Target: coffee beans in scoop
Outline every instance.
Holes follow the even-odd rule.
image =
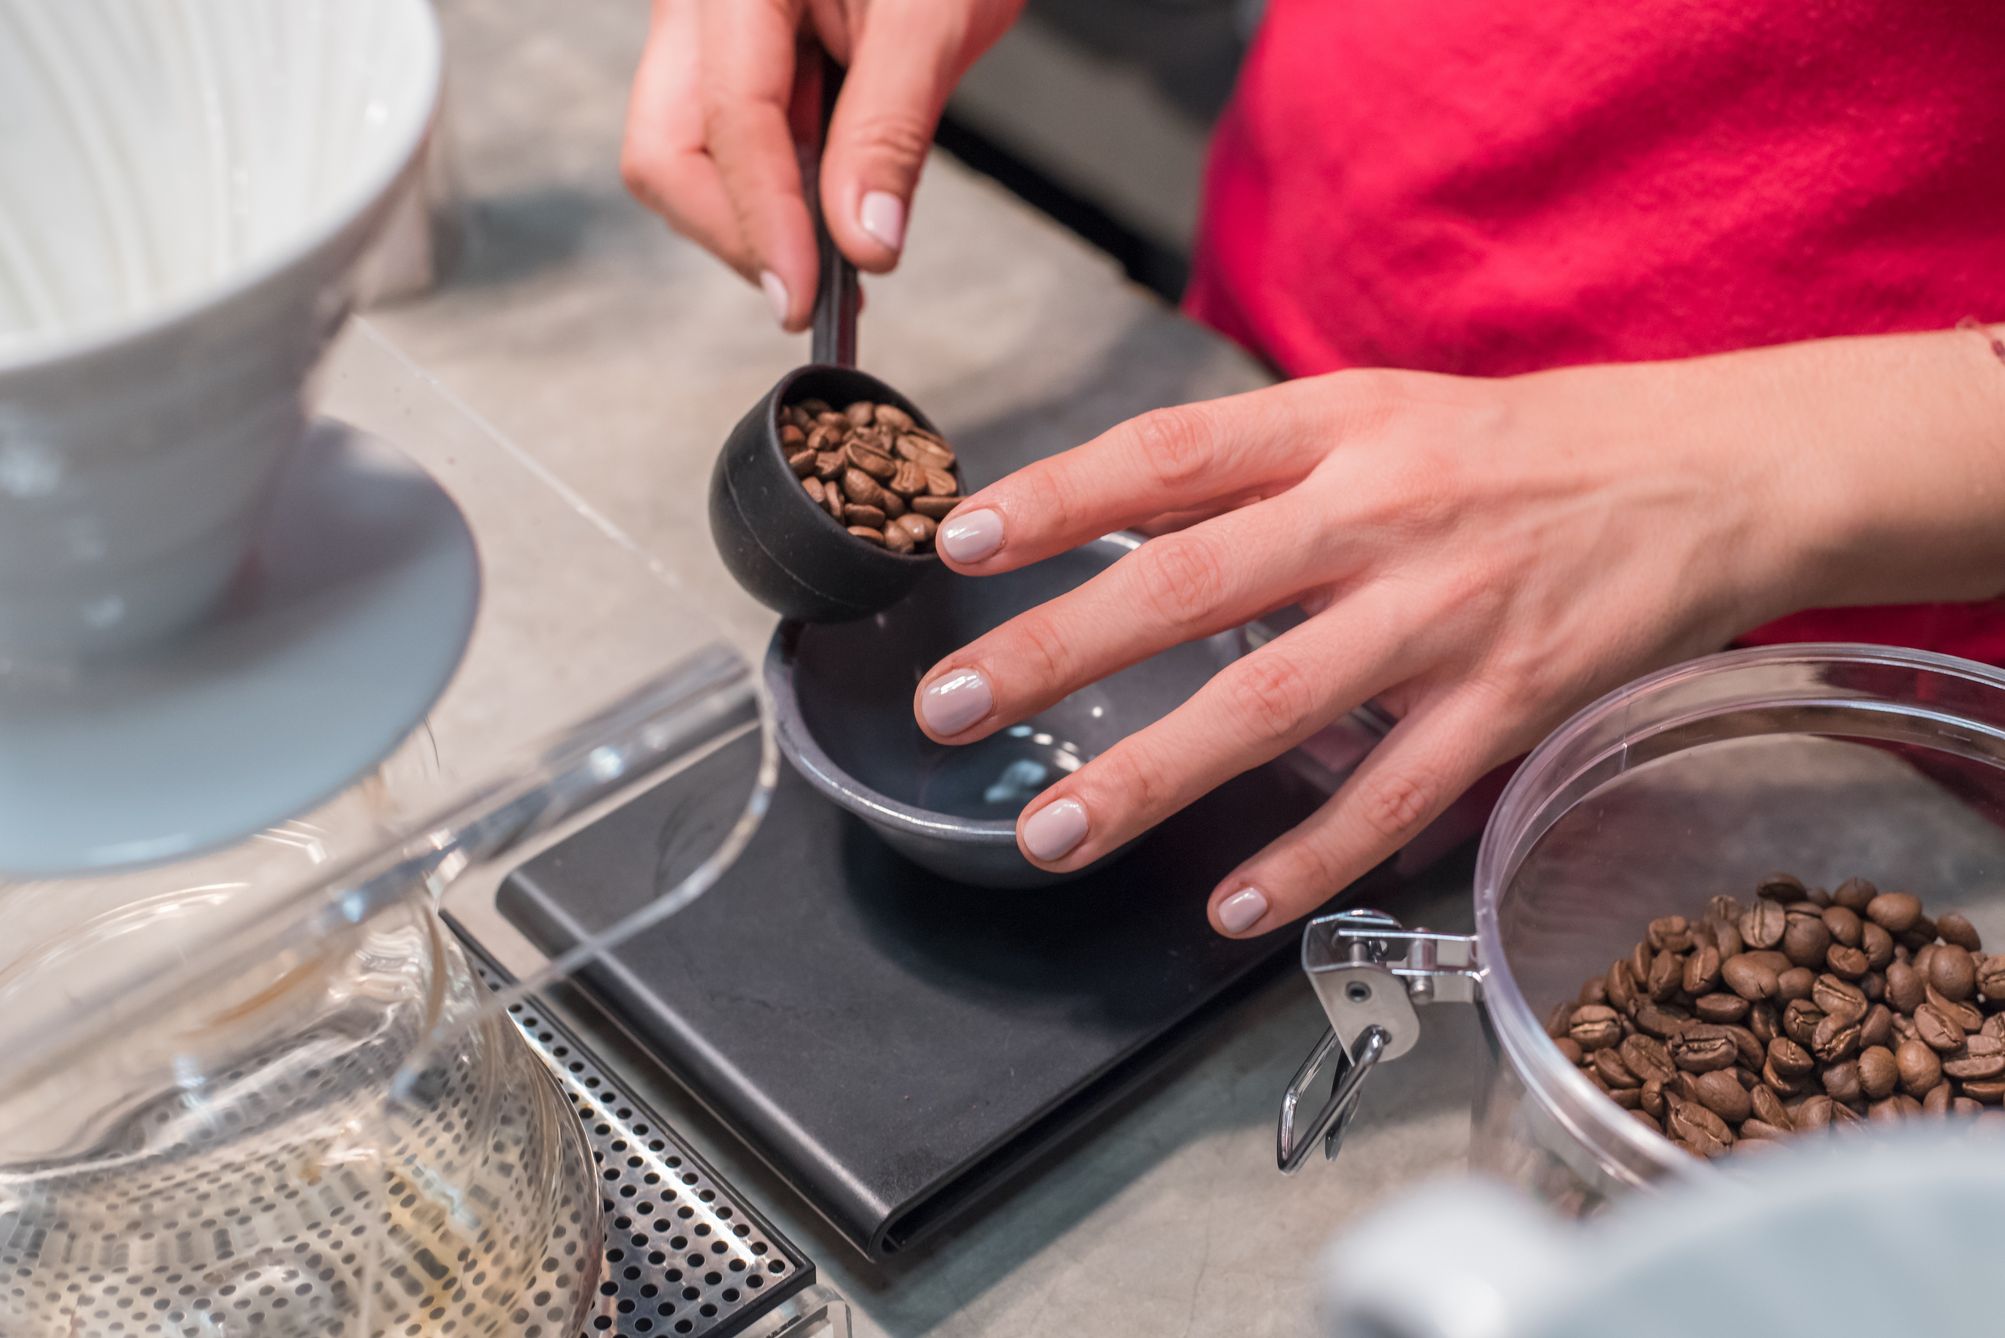
[[[1764,1148],[1793,1135],[1873,1121],[1892,1122],[1927,1116],[2005,1116],[2005,954],[1987,955],[1971,922],[1953,911],[1932,919],[1912,892],[1882,891],[1863,878],[1849,878],[1830,893],[1780,872],[1761,879],[1749,903],[1716,896],[1699,917],[1671,916],[1652,921],[1635,947],[1548,1016],[1547,1031],[1565,1057],[1634,1119],[1705,1159]]]
[[[938,434],[926,430],[895,405],[858,401],[838,410],[822,400],[808,399],[781,409],[780,441],[789,465],[811,499],[858,540],[902,554],[931,553],[937,524],[962,500],[955,452]]]

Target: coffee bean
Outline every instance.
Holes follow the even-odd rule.
[[[1981,938],[1972,923],[1961,913],[1950,912],[1939,917],[1936,923],[1937,931],[1942,939],[1973,954],[1981,951]]]
[[[815,476],[825,482],[837,479],[845,467],[842,453],[834,450],[825,450],[818,453],[814,470]]]
[[[1758,1085],[1749,1092],[1752,1115],[1772,1127],[1787,1130],[1793,1129],[1793,1121],[1774,1089],[1766,1085]]]
[[[1578,1066],[1584,1062],[1585,1053],[1580,1045],[1568,1036],[1561,1036],[1553,1039],[1555,1045],[1568,1063]]]
[[[1819,1074],[1825,1093],[1837,1102],[1855,1101],[1861,1098],[1862,1092],[1857,1061],[1849,1058],[1829,1065]]]
[[[2005,1014],[1994,1014],[1987,1018],[1983,1026],[1979,1033],[2005,1042]]]
[[[1865,1118],[1856,1106],[1840,1102],[1834,1102],[1831,1111],[1831,1121],[1829,1127],[1839,1129],[1861,1126]]]
[[[1968,1036],[1964,1051],[1947,1055],[1942,1060],[1942,1070],[1947,1076],[1961,1081],[1990,1079],[2005,1076],[2005,1043],[1980,1034]]]
[[[1780,1141],[1788,1137],[1790,1130],[1762,1120],[1751,1118],[1742,1124],[1734,1149],[1736,1154],[1771,1146],[1778,1146]]]
[[[1784,1096],[1796,1097],[1811,1089],[1811,1075],[1789,1076],[1776,1071],[1771,1061],[1764,1060],[1758,1074],[1752,1076],[1756,1078],[1757,1084]]]
[[[1922,976],[1910,963],[1896,961],[1890,964],[1885,972],[1886,986],[1886,1000],[1896,1011],[1912,1014],[1924,1001]]]
[[[1560,1003],[1550,1010],[1544,1021],[1544,1028],[1548,1036],[1557,1038],[1566,1036],[1574,1008],[1571,1003]]]
[[[1729,1067],[1738,1060],[1740,1049],[1733,1034],[1726,1027],[1709,1024],[1693,1024],[1667,1044],[1674,1064],[1680,1069],[1695,1073],[1707,1072]]]
[[[1759,1067],[1765,1056],[1767,1040],[1757,1035],[1748,1027],[1731,1024],[1720,1024],[1717,1029],[1726,1032],[1735,1044],[1737,1062],[1751,1069]]]
[[[1936,1052],[1918,1040],[1902,1041],[1894,1053],[1902,1088],[1913,1095],[1920,1096],[1928,1094],[1940,1085],[1943,1075],[1943,1064]]]
[[[1616,1048],[1605,1048],[1594,1051],[1590,1061],[1596,1073],[1611,1089],[1640,1087],[1641,1079],[1627,1067]]]
[[[1639,1108],[1660,1119],[1666,1112],[1665,1082],[1657,1079],[1648,1079],[1640,1090]]]
[[[2005,1002],[2005,954],[1986,956],[1978,968],[1978,988],[1984,999],[1993,1002]]]
[[[897,471],[897,466],[891,458],[852,440],[844,447],[844,454],[847,464],[861,470],[877,481],[884,482],[893,479]]]
[[[824,484],[817,478],[810,477],[803,480],[804,489],[816,505],[822,505],[824,498]]]
[[[1685,916],[1660,917],[1652,920],[1647,927],[1646,940],[1655,952],[1684,952],[1690,948],[1689,923]]]
[[[1632,974],[1639,990],[1648,979],[1650,968],[1655,954],[1647,942],[1639,942],[1632,950],[1629,960]]]
[[[1568,1034],[1585,1051],[1590,1052],[1618,1044],[1622,1038],[1622,1028],[1619,1016],[1614,1010],[1603,1005],[1590,1004],[1575,1008],[1569,1023]]]
[[[909,502],[894,492],[888,491],[878,504],[885,510],[887,517],[897,519],[908,513]]]
[[[1709,1156],[1718,1154],[1712,1148],[1722,1150],[1733,1141],[1733,1133],[1720,1117],[1696,1100],[1678,1100],[1671,1103],[1666,1122],[1666,1129],[1673,1137],[1700,1148]]]
[[[1834,1064],[1844,1060],[1858,1049],[1861,1029],[1859,1023],[1846,1020],[1836,1015],[1828,1015],[1817,1026],[1809,1048],[1817,1061],[1827,1064]]]
[[[954,496],[959,492],[959,486],[952,474],[943,469],[930,468],[925,471],[926,491],[928,495],[940,497]]]
[[[1976,971],[1974,961],[1969,950],[1959,945],[1945,943],[1938,945],[1926,971],[1927,983],[1947,999],[1958,1002],[1969,999],[1976,991]]]
[[[1806,888],[1799,878],[1786,872],[1774,872],[1766,875],[1757,882],[1756,895],[1762,898],[1787,903],[1803,899]]]
[[[1892,1013],[1883,1003],[1874,1003],[1860,1024],[1860,1043],[1861,1047],[1874,1046],[1890,1046],[1893,1040]]]
[[[1730,1071],[1714,1071],[1703,1074],[1696,1080],[1697,1100],[1728,1123],[1738,1123],[1748,1118],[1752,1111],[1752,1102],[1747,1090]]]
[[[1630,1112],[1631,1116],[1651,1130],[1659,1134],[1663,1134],[1663,1127],[1659,1120],[1643,1109],[1639,1109]]]
[[[1869,1100],[1877,1101],[1886,1098],[1893,1092],[1899,1081],[1898,1067],[1892,1052],[1882,1045],[1861,1049],[1857,1063],[1860,1088]],[[2005,1070],[2005,1060],[2001,1060],[2001,1070]]]
[[[1774,997],[1778,984],[1778,972],[1755,960],[1747,953],[1726,960],[1721,966],[1721,977],[1726,986],[1737,995],[1751,1002]]]
[[[1951,1115],[1967,1118],[1976,1116],[1983,1112],[1984,1101],[1979,1096],[1959,1095],[1951,1101]],[[2005,1095],[2005,1084],[1999,1084],[2001,1095]],[[1998,1097],[1994,1096],[1991,1103],[1996,1104]]]
[[[1576,1001],[1582,1006],[1606,1003],[1607,993],[1605,977],[1598,977],[1584,983]]]
[[[1768,949],[1749,949],[1739,955],[1751,964],[1762,966],[1779,973],[1793,969],[1794,965],[1780,950]]]
[[[1690,1023],[1676,1011],[1647,1003],[1638,1006],[1634,1016],[1635,1026],[1644,1033],[1667,1042],[1681,1033]]]
[[[884,494],[884,490],[868,474],[852,466],[844,469],[841,476],[842,490],[850,502],[865,505],[875,505]]]
[[[788,456],[788,464],[791,471],[798,477],[807,477],[814,474],[816,465],[816,456],[812,450],[802,449]]]
[[[1801,917],[1791,916],[1787,924],[1782,943],[1782,952],[1798,967],[1811,967],[1821,965],[1827,951],[1832,945],[1833,936],[1820,917],[1812,916]]]
[[[1857,913],[1841,906],[1832,906],[1823,911],[1821,917],[1835,941],[1846,946],[1857,947],[1860,943],[1860,936],[1863,923]]]
[[[1869,880],[1853,877],[1843,881],[1832,893],[1833,904],[1844,907],[1862,915],[1873,898],[1878,895],[1878,890]]]
[[[1783,907],[1776,902],[1764,900],[1758,902],[1741,916],[1737,927],[1745,944],[1754,949],[1773,949],[1781,942],[1787,926],[1787,916]]]
[[[1745,1026],[1763,1046],[1782,1033],[1779,1024],[1779,1015],[1774,1001],[1763,1001],[1751,1005]]]
[[[1806,967],[1793,967],[1789,970],[1778,973],[1776,995],[1777,1002],[1784,1004],[1809,997],[1814,986],[1815,972]]]
[[[860,427],[874,423],[877,407],[869,401],[858,401],[850,404],[843,411],[844,415],[852,425]]]
[[[876,546],[883,546],[885,542],[885,537],[882,532],[872,528],[863,526],[850,526],[847,531],[854,536]]]
[[[885,546],[894,553],[907,554],[913,551],[914,542],[910,534],[901,528],[894,526],[882,530]]]
[[[960,503],[963,499],[956,497],[939,498],[928,496],[921,496],[910,499],[913,511],[922,516],[937,521],[945,519]]]
[[[1624,1038],[1619,1047],[1622,1060],[1631,1072],[1644,1081],[1656,1080],[1660,1082],[1672,1079],[1677,1071],[1663,1042],[1646,1035],[1636,1034]]]
[[[1732,908],[1730,916],[1713,918],[1708,921],[1714,941],[1723,961],[1744,951],[1745,945],[1738,930],[1737,923],[1741,910],[1731,899],[1726,899]]]
[[[1640,1088],[1627,1087],[1625,1088],[1607,1088],[1607,1095],[1618,1106],[1627,1110],[1640,1110],[1641,1100]],[[1607,1054],[1612,1052],[1602,1051],[1597,1054]]]
[[[1913,1020],[1920,1039],[1938,1053],[1950,1053],[1963,1048],[1965,1034],[1962,1027],[1934,1005],[1925,1003],[1914,1012]]]
[[[1809,999],[1793,1001],[1785,1007],[1782,1019],[1783,1033],[1800,1045],[1810,1045],[1818,1023],[1824,1019],[1826,1014]]]
[[[1827,1128],[1831,1122],[1834,1103],[1831,1097],[1824,1095],[1812,1095],[1797,1105],[1791,1112],[1792,1123],[1799,1132],[1814,1132]]]
[[[937,527],[935,522],[923,516],[909,514],[897,518],[896,525],[910,535],[916,545],[930,542],[934,537]]]
[[[1904,1114],[1898,1099],[1887,1098],[1871,1101],[1868,1106],[1867,1117],[1872,1122],[1887,1124],[1895,1123],[1901,1120]]]
[[[1869,1008],[1868,1000],[1857,986],[1829,974],[1819,976],[1813,987],[1812,1000],[1827,1014],[1840,1017],[1847,1021],[1859,1021]]]
[[[1980,1009],[1967,1002],[1953,1000],[1944,995],[1925,979],[1924,990],[1925,1006],[1932,1006],[1967,1032],[1980,1031],[1985,1019]]]
[[[1961,1083],[1961,1094],[1965,1097],[1984,1105],[1997,1105],[2005,1100],[2005,1079],[1992,1078],[1988,1079],[1965,1081]]]
[[[811,398],[800,400],[796,406],[801,413],[814,417],[831,412],[831,407],[829,403],[818,398]]]
[[[1925,914],[1921,914],[1910,928],[1896,935],[1898,943],[1917,950],[1922,946],[1934,941],[1937,936],[1935,923]]]
[[[953,453],[915,434],[908,434],[900,437],[894,447],[895,454],[902,459],[930,468],[948,468],[954,461]]]
[[[1672,951],[1660,951],[1653,961],[1647,983],[1647,992],[1651,1000],[1660,1004],[1673,1001],[1679,995],[1684,972],[1684,960]]]
[[[1826,955],[1826,964],[1830,972],[1848,981],[1856,981],[1869,971],[1870,965],[1867,955],[1862,949],[1833,944],[1829,948]]]
[[[824,485],[823,500],[823,509],[833,518],[840,522],[843,518],[846,506],[840,486],[831,482]]]
[[[1684,992],[1695,997],[1703,995],[1714,989],[1720,979],[1722,961],[1718,949],[1710,943],[1696,945],[1684,960],[1681,986]]]
[[[1938,1071],[1938,1080],[1926,1090],[1922,1097],[1923,1112],[1933,1116],[1944,1116],[1950,1113],[1953,1091],[1950,1084],[1940,1081],[1940,1076]]]
[[[927,487],[926,471],[914,462],[900,460],[894,468],[889,484],[893,491],[909,499],[924,493]]]
[[[1632,1013],[1637,1005],[1639,996],[1635,980],[1627,959],[1623,958],[1616,961],[1603,976],[1608,1004],[1623,1013]]]
[[[1856,982],[1867,999],[1872,1003],[1878,1003],[1883,999],[1885,991],[1885,979],[1882,973],[1870,970]]]
[[[1901,933],[1913,926],[1921,915],[1922,909],[1919,899],[1909,892],[1888,892],[1877,895],[1868,903],[1864,913],[1869,920],[1891,933]]]
[[[1882,970],[1893,961],[1896,945],[1891,934],[1876,924],[1869,922],[1862,924],[1860,949],[1866,954],[1868,968],[1872,970]]]
[[[1778,1036],[1767,1045],[1766,1061],[1780,1074],[1788,1078],[1798,1078],[1811,1072],[1815,1064],[1813,1057],[1803,1046],[1786,1036]]]
[[[876,507],[856,505],[845,505],[843,519],[850,525],[883,530],[885,524],[885,516],[882,510]]]
[[[1701,1020],[1713,1023],[1737,1023],[1746,1017],[1750,1008],[1749,1001],[1734,993],[1715,992],[1700,996],[1694,1002],[1694,1011]]]

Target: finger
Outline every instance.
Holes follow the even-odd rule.
[[[911,201],[940,116],[961,66],[968,37],[966,7],[926,0],[918,4],[876,4],[866,13],[830,130],[821,179],[822,207],[831,233],[841,250],[862,269],[881,273],[894,267],[903,248]]]
[[[621,174],[631,194],[664,218],[674,230],[704,247],[755,284],[758,275],[721,181],[704,145],[699,73],[698,12],[695,4],[657,0],[654,18],[632,86],[621,156]]]
[[[705,142],[760,280],[787,330],[804,329],[811,313],[818,263],[790,119],[795,94],[797,6],[782,0],[706,0],[702,10],[702,81]]]
[[[984,489],[957,508],[940,526],[936,547],[950,567],[973,575],[1012,570],[1167,512],[1196,509],[1240,491],[1277,490],[1299,481],[1343,432],[1343,395],[1326,394],[1321,405],[1297,383],[1218,400],[1152,411],[1120,425],[1084,445],[1033,464]]]
[[[1382,593],[1340,616],[1308,622],[1224,669],[1185,704],[1087,764],[1033,802],[1018,823],[1019,847],[1031,862],[1060,872],[1079,868],[1120,847],[1220,785],[1296,747],[1388,683],[1412,674],[1420,653],[1415,639],[1403,636],[1394,595]]]
[[[997,627],[926,673],[915,691],[915,713],[923,731],[939,742],[970,743],[1039,711],[1075,691],[1169,647],[1239,626],[1327,577],[1330,551],[1342,545],[1342,535],[1307,523],[1306,503],[1286,496],[1215,519],[1183,533],[1145,543],[1084,584]]]
[[[1156,537],[1181,531],[1223,514],[1261,501],[1266,494],[1260,490],[1252,490],[1210,503],[1203,507],[1163,513],[1129,527],[1135,532],[1148,537]]]
[[[1337,794],[1315,814],[1252,858],[1214,890],[1207,913],[1215,929],[1231,938],[1260,935],[1309,913],[1395,853],[1437,817],[1461,793],[1516,750],[1499,729],[1496,702],[1465,688],[1417,706],[1370,754]]]

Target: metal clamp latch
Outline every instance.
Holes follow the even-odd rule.
[[[1294,1174],[1318,1139],[1323,1140],[1326,1158],[1335,1159],[1356,1106],[1364,1078],[1380,1060],[1398,1058],[1412,1048],[1420,1034],[1416,1005],[1437,1002],[1474,1002],[1480,997],[1481,971],[1474,937],[1405,929],[1397,920],[1379,911],[1357,909],[1315,918],[1305,929],[1301,961],[1331,1023],[1289,1083],[1283,1098],[1277,1132],[1277,1164],[1284,1173]],[[1306,1129],[1297,1130],[1297,1111],[1303,1097],[1334,1058],[1330,1093]]]

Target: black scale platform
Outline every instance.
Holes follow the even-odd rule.
[[[1202,914],[1207,893],[1241,856],[1303,818],[1324,796],[1292,771],[1275,765],[1235,781],[1183,813],[1113,866],[1087,879],[1031,891],[999,892],[954,884],[910,865],[786,768],[770,812],[747,853],[703,899],[589,967],[577,982],[859,1249],[880,1259],[932,1232],[1133,1089],[1231,998],[1295,957],[1294,934],[1236,943],[1213,934]],[[575,923],[602,923],[607,907],[630,904],[636,880],[654,881],[679,832],[729,818],[757,764],[757,740],[748,738],[712,756],[522,868],[501,891],[501,910],[547,952],[572,946]]]

